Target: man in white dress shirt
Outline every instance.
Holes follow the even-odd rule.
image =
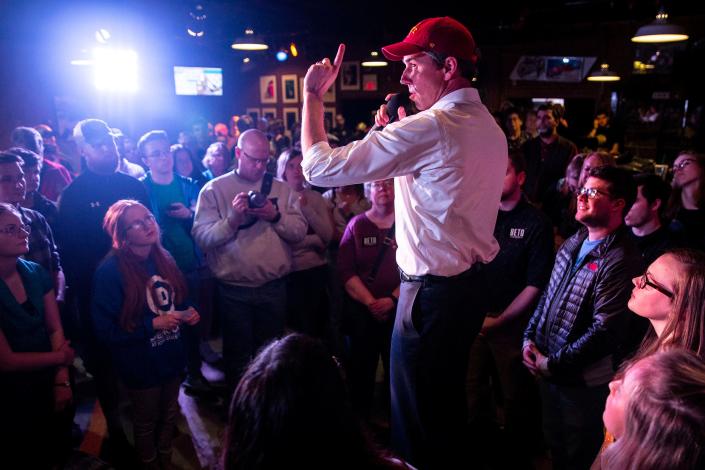
[[[395,177],[397,261],[402,280],[391,350],[392,446],[399,455],[418,468],[463,468],[470,454],[463,446],[466,409],[464,385],[469,347],[483,323],[483,281],[478,268],[493,259],[499,249],[493,233],[507,161],[507,140],[471,85],[477,59],[476,47],[470,31],[454,19],[446,17],[422,20],[403,41],[381,49],[389,60],[403,60],[405,67],[401,80],[420,112],[408,118],[400,108],[400,120],[345,146],[333,149],[327,142],[323,124],[323,93],[335,82],[346,47],[341,44],[333,64],[326,58],[310,67],[305,78],[302,139],[304,176],[318,186],[340,186]],[[384,104],[377,113],[376,123],[384,127],[389,121]]]

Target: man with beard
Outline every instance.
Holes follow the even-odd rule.
[[[67,301],[77,307],[80,326],[80,336],[78,340],[87,369],[95,378],[98,398],[106,418],[109,433],[114,443],[126,443],[118,413],[117,382],[106,350],[96,341],[90,319],[90,301],[93,275],[97,266],[111,248],[111,239],[103,229],[103,218],[110,205],[121,199],[134,199],[149,207],[149,201],[144,186],[136,179],[118,172],[118,153],[114,137],[106,123],[96,119],[86,119],[77,124],[73,133],[77,146],[86,162],[86,169],[60,195],[57,234],[68,287]]]
[[[532,202],[540,202],[550,187],[557,184],[558,180],[564,176],[566,168],[572,157],[578,152],[574,143],[558,135],[558,121],[554,113],[554,108],[549,105],[541,105],[537,111],[538,136],[527,141],[523,146],[525,159],[527,164],[526,181],[524,188],[525,193]]]
[[[555,470],[589,468],[603,441],[603,427],[601,415],[608,392],[608,384],[618,366],[633,344],[633,333],[639,326],[636,318],[626,307],[632,288],[631,279],[643,272],[641,259],[622,220],[636,198],[636,187],[631,175],[625,170],[614,167],[599,167],[592,169],[584,185],[578,192],[576,219],[585,227],[563,243],[558,252],[549,283],[524,333],[523,362],[530,372],[538,377],[543,407],[544,434],[551,449]]]

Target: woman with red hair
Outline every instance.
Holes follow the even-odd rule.
[[[180,323],[195,324],[200,320],[198,312],[184,302],[187,297],[186,282],[170,254],[161,246],[159,228],[152,213],[143,205],[133,200],[120,200],[113,204],[105,214],[103,227],[112,239],[112,250],[95,273],[92,312],[96,336],[106,343],[118,375],[127,388],[133,407],[133,418],[135,445],[138,455],[145,468],[169,467],[171,456],[171,444],[178,407],[178,392],[185,366],[185,354],[180,327]]]

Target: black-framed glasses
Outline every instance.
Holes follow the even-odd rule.
[[[144,219],[136,221],[131,224],[125,228],[125,232],[134,229],[138,229],[143,231],[147,231],[147,226],[153,226],[156,224],[156,220],[153,214],[148,214]]]
[[[243,149],[240,149],[240,153],[252,164],[255,165],[266,166],[269,160],[269,156],[263,159],[256,158],[247,154]]]
[[[577,197],[585,196],[589,199],[595,199],[598,194],[604,195],[608,197],[612,196],[608,193],[596,188],[591,188],[583,187],[577,190]]]
[[[680,171],[684,169],[684,168],[688,166],[696,160],[692,159],[685,159],[680,162],[681,163],[675,164],[674,164],[672,168],[672,172]]]
[[[4,227],[0,229],[0,233],[10,236],[17,236],[24,232],[28,235],[31,233],[31,226],[23,224],[18,225],[12,224]]]
[[[674,294],[666,288],[651,281],[648,278],[649,273],[645,272],[643,275],[638,278],[637,287],[641,289],[648,285],[669,298],[673,298]]]

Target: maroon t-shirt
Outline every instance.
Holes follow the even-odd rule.
[[[391,243],[386,249],[374,281],[370,285],[368,278],[373,268],[379,252],[389,231],[388,229],[379,229],[364,213],[354,217],[348,224],[341,240],[337,260],[338,270],[343,283],[347,282],[353,275],[358,275],[375,298],[388,297],[399,284],[400,280],[395,257],[396,245],[393,232],[391,238]]]
[[[45,159],[42,167],[39,191],[45,197],[54,202],[56,202],[64,188],[72,181],[71,175],[67,169],[60,164],[47,159]]]

